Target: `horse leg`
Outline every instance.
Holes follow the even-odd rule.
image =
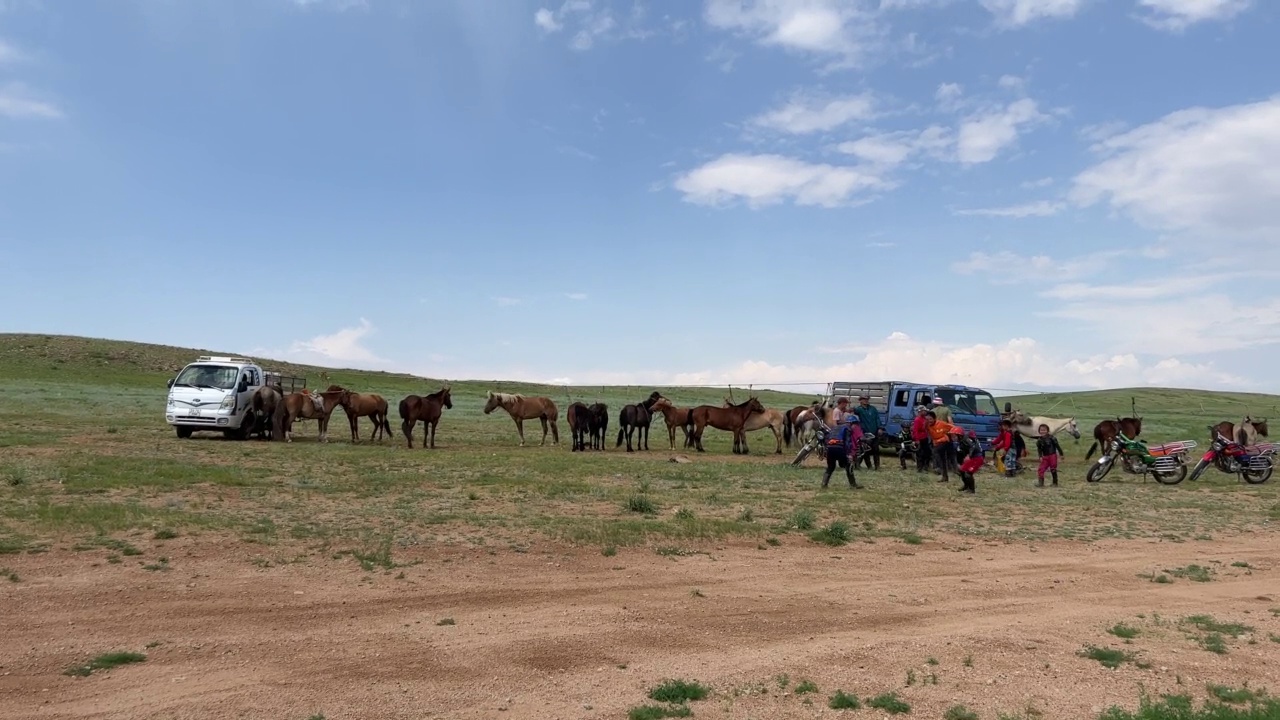
[[[435,450],[435,442],[436,428],[438,424],[438,419],[437,421],[424,424],[424,446],[427,442],[427,433],[430,432],[430,448]]]
[[[412,434],[414,427],[416,424],[416,420],[411,422],[408,418],[402,420],[402,431],[406,438],[409,449],[412,449]]]
[[[548,432],[548,422],[545,416],[539,418],[543,433],[541,441],[539,446],[545,446],[546,441]]]
[[[693,435],[692,435],[697,452],[705,452],[702,442],[702,435],[705,429],[705,425],[701,424],[695,423],[694,428]]]
[[[669,440],[670,450],[674,452],[675,431],[675,427],[669,424],[668,424],[667,428],[669,433]]]
[[[776,445],[776,449],[775,454],[782,454],[782,437],[777,428],[771,425],[770,427],[775,435]]]
[[[649,450],[649,444],[648,442],[650,425],[645,425],[640,429],[643,433],[644,450],[647,451]]]
[[[558,446],[558,419],[553,417],[549,420],[553,438],[553,444]]]
[[[517,427],[518,432],[520,439],[519,447],[523,447],[525,444],[525,440],[523,432],[523,421],[519,418],[515,418],[514,421]]]

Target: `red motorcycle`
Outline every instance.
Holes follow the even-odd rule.
[[[1226,437],[1216,432],[1216,436],[1210,447],[1190,474],[1190,480],[1195,481],[1211,464],[1226,474],[1238,474],[1247,484],[1264,484],[1271,476],[1273,471],[1272,457],[1277,449],[1276,443],[1262,443],[1251,446],[1245,446]]]

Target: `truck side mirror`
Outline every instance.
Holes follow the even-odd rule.
[[[167,387],[171,389],[173,387],[175,380],[174,378],[170,378],[167,382]]]

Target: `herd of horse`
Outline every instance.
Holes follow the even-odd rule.
[[[782,446],[803,445],[810,435],[834,424],[835,407],[818,400],[783,411],[765,407],[754,395],[737,404],[727,397],[721,406],[703,405],[681,408],[655,390],[645,400],[624,406],[618,414],[619,425],[615,448],[626,444],[626,451],[649,450],[649,432],[656,415],[661,415],[668,432],[669,449],[675,450],[678,430],[683,436],[683,447],[705,452],[701,439],[707,427],[733,434],[733,454],[749,454],[746,433],[769,429],[775,437],[775,454],[782,454]],[[332,413],[341,407],[348,419],[352,443],[359,442],[359,419],[366,416],[373,421],[373,441],[391,434],[388,402],[379,394],[353,392],[335,384],[323,391],[282,392],[278,386],[263,386],[252,395],[253,433],[262,438],[292,442],[292,424],[299,419],[317,420],[320,442],[327,442],[328,421]],[[521,447],[525,445],[524,421],[539,420],[544,446],[550,433],[554,445],[559,443],[559,406],[548,397],[489,391],[483,411],[486,416],[500,408],[514,420]],[[449,385],[423,397],[412,393],[398,403],[402,434],[411,450],[416,424],[423,423],[422,448],[435,448],[436,431],[445,409],[453,409]],[[571,434],[571,451],[605,450],[610,418],[608,405],[599,402],[589,405],[572,401],[565,413]],[[1003,418],[1011,421],[1015,430],[1026,437],[1037,438],[1040,425],[1047,425],[1054,436],[1063,431],[1078,441],[1082,437],[1074,417],[1033,416],[1007,407]],[[1142,434],[1142,416],[1104,419],[1093,428],[1094,441],[1084,458],[1089,459],[1098,448],[1107,448],[1118,433],[1135,440]],[[1240,423],[1224,421],[1209,427],[1212,438],[1220,434],[1248,446],[1268,435],[1267,421],[1246,416]],[[904,438],[884,437],[881,441],[900,445]]]

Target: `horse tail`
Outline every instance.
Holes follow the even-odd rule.
[[[792,442],[792,422],[791,413],[789,412],[784,413],[783,428],[783,437],[787,447],[790,447]]]
[[[617,439],[615,447],[620,447],[623,441],[625,425],[625,423],[620,423]]]
[[[1090,458],[1099,445],[1096,439],[1091,445],[1085,456],[1084,456],[1087,461]]]
[[[399,407],[399,414],[402,419],[407,421],[410,414],[410,410],[408,398],[400,400]]]
[[[381,423],[384,433],[393,433],[393,431],[386,414],[383,413]]]

